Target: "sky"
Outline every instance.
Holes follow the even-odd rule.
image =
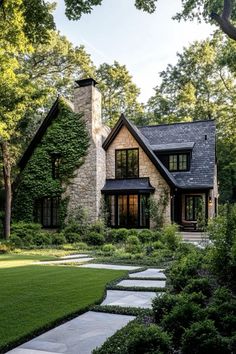
[[[134,5],[134,0],[103,0],[102,5],[95,7],[91,14],[83,15],[79,21],[69,21],[64,14],[64,0],[57,0],[57,8],[55,12],[55,19],[57,27],[61,34],[66,36],[74,45],[78,46],[82,44],[90,55],[93,62],[97,66],[105,62],[111,64],[116,60],[121,64],[126,66],[133,78],[133,82],[140,88],[141,92],[138,100],[145,103],[154,93],[153,88],[160,82],[159,73],[166,68],[167,64],[175,64],[177,59],[175,54],[196,40],[203,40],[213,32],[214,27],[204,23],[198,24],[194,22],[178,22],[171,19],[174,14],[181,9],[181,0],[159,0],[155,14],[148,14],[136,9]]]

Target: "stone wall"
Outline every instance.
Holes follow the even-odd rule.
[[[101,190],[105,183],[106,175],[105,167],[106,163],[106,157],[104,149],[101,147],[110,130],[102,125],[101,112],[101,94],[97,88],[92,84],[91,85],[75,88],[74,105],[74,109],[76,113],[83,113],[84,117],[90,137],[90,145],[83,165],[75,172],[75,176],[66,191],[65,196],[69,196],[69,210],[81,206],[87,210],[90,220],[95,221],[98,217],[100,213],[101,203]]]
[[[171,222],[170,196],[170,188],[167,183],[158,171],[157,169],[135,139],[129,131],[124,125],[118,134],[107,150],[106,163],[106,169],[107,179],[115,179],[115,149],[139,148],[139,177],[149,177],[151,185],[155,188],[154,199],[158,202],[161,194],[166,190],[169,192],[169,203],[166,209],[165,218],[166,222]],[[151,224],[152,227],[152,221]]]

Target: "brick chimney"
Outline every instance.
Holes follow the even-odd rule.
[[[69,197],[69,209],[81,206],[87,210],[90,220],[94,221],[99,217],[101,210],[101,190],[105,183],[106,175],[106,155],[104,150],[102,147],[103,139],[108,135],[109,131],[102,125],[101,108],[101,93],[96,87],[96,81],[91,78],[76,81],[76,85],[74,93],[74,112],[83,114],[90,137],[90,143],[84,163],[76,172],[76,174],[71,184],[66,193]]]

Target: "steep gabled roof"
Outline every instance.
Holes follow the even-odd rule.
[[[198,121],[169,124],[148,126],[138,128],[145,137],[153,149],[156,150],[155,146],[157,145],[166,148],[169,146],[169,152],[174,151],[177,146],[185,145],[192,146],[191,153],[190,171],[182,172],[173,172],[171,173],[180,187],[184,189],[189,188],[189,189],[196,188],[212,188],[214,183],[214,171],[216,159],[215,150],[216,128],[215,120],[206,120],[202,121]],[[157,155],[162,151],[155,151]]]
[[[152,149],[147,139],[146,138],[134,124],[133,124],[122,114],[120,118],[113,129],[110,133],[107,138],[103,144],[103,147],[106,151],[110,145],[117,135],[123,126],[125,126],[137,141],[146,154],[156,167],[164,179],[168,182],[170,186],[174,187],[177,186],[177,181],[176,183],[175,179],[168,170],[162,163],[155,154]]]
[[[25,167],[33,152],[35,148],[40,142],[44,135],[48,127],[52,122],[53,120],[57,115],[59,111],[59,96],[53,104],[50,110],[45,118],[39,127],[36,133],[28,146],[25,151],[18,164],[21,170]]]

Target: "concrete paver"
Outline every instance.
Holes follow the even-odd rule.
[[[125,325],[136,317],[131,316],[94,312],[90,311],[45,333],[7,353],[10,354],[56,354],[60,353],[69,354],[89,354],[97,347],[102,345],[109,336],[113,335],[118,330],[125,326]]]
[[[154,287],[159,288],[164,288],[166,284],[166,281],[164,280],[148,280],[142,279],[144,280],[123,280],[117,284],[118,286],[129,287],[141,287],[150,288]]]
[[[154,292],[150,292],[146,291],[145,292],[139,291],[133,291],[113,290],[108,290],[107,292],[107,296],[106,298],[101,305],[117,306],[126,307],[147,308],[151,308],[152,306],[152,301],[158,294]]]
[[[161,278],[166,279],[166,277],[164,273],[163,273],[165,269],[161,269],[149,268],[147,270],[130,274],[129,273],[129,278],[148,278],[153,278],[153,279],[157,278]]]
[[[134,266],[118,265],[106,264],[102,264],[88,263],[90,264],[81,265],[81,267],[86,268],[104,269],[121,270],[135,270],[141,268],[141,267]]]

